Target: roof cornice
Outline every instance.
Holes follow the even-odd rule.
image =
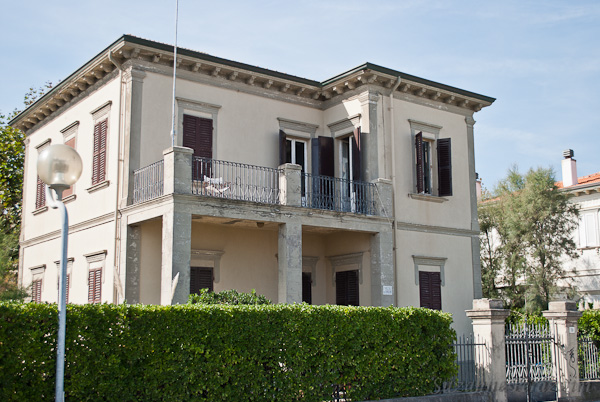
[[[322,82],[295,76],[178,47],[176,66],[187,74],[200,74],[209,78],[224,79],[264,90],[295,97],[300,101],[326,105],[330,99],[334,99],[363,85],[376,85],[391,89],[400,77],[401,82],[396,91],[410,94],[414,96],[464,109],[470,113],[478,111],[494,102],[493,98],[427,80],[370,63],[366,63]],[[117,68],[113,61],[120,66],[127,62],[143,61],[170,68],[174,65],[173,46],[129,35],[123,35],[12,120],[9,124],[26,132],[30,130],[44,120],[59,111],[62,107],[84,95],[87,89],[112,72]]]

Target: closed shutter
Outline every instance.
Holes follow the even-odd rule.
[[[419,274],[420,307],[422,307],[437,310],[441,310],[442,307],[441,302],[441,276],[439,272],[434,272],[420,271]]]
[[[62,194],[63,198],[69,196],[73,194],[73,186],[72,186],[62,192],[64,193]],[[66,141],[65,144],[66,145],[72,148],[75,148],[75,137],[73,137]]]
[[[359,127],[354,130],[353,136],[351,141],[352,163],[352,180],[356,181],[360,181],[362,179],[361,160],[361,128]]]
[[[193,149],[193,156],[212,159],[213,135],[213,120],[189,115],[183,115],[183,146]]]
[[[104,181],[106,176],[106,156],[107,134],[107,118],[94,126],[93,160],[92,185],[100,183]]]
[[[416,168],[416,177],[417,193],[424,193],[424,172],[423,149],[423,145],[422,132],[415,135],[415,146]]]
[[[45,183],[41,180],[39,176],[37,176],[36,195],[36,201],[35,208],[37,209],[42,207],[45,206]]]
[[[312,282],[311,273],[309,272],[303,272],[302,275],[302,301],[308,304],[312,304]]]
[[[444,139],[439,139],[437,142],[438,176],[439,184],[439,196],[452,196],[452,177],[451,154],[451,138],[446,138]]]
[[[102,270],[100,267],[95,269],[90,269],[88,277],[88,303],[92,304],[96,304],[101,303],[101,290]]]
[[[341,305],[348,305],[359,306],[359,291],[358,270],[353,270],[349,271],[336,272],[336,304]]]
[[[40,303],[41,301],[42,285],[42,281],[43,280],[39,279],[32,282],[32,288],[31,286],[32,292],[32,300],[30,301]]]
[[[190,294],[196,294],[200,292],[200,290],[206,288],[210,292],[214,291],[213,280],[213,268],[207,267],[190,267]]]

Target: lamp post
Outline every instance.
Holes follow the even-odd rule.
[[[64,377],[65,355],[66,309],[66,270],[68,227],[68,216],[65,205],[62,201],[62,193],[79,179],[82,169],[82,160],[78,153],[72,148],[66,145],[59,144],[50,146],[41,152],[38,158],[37,167],[38,176],[46,184],[45,189],[46,199],[49,206],[54,209],[59,209],[62,219],[62,228],[61,239],[62,249],[60,261],[60,277],[58,310],[59,324],[57,346],[56,385],[55,402],[64,402]],[[54,190],[56,194],[55,199],[50,189]]]

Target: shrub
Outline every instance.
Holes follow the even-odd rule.
[[[455,375],[454,355],[451,345],[455,337],[449,314],[425,309],[296,305],[214,305],[192,304],[176,306],[105,305],[68,305],[67,318],[65,390],[67,400],[74,401],[316,401],[330,400],[333,384],[347,385],[348,399],[355,401],[429,394],[439,384]],[[54,395],[57,314],[56,305],[0,303],[0,401],[52,400]]]
[[[235,290],[225,290],[218,293],[214,292],[209,292],[208,289],[201,289],[199,294],[190,294],[188,300],[188,304],[218,304],[241,305],[258,305],[273,304],[269,299],[262,295],[258,295],[254,289],[249,293],[240,293]]]

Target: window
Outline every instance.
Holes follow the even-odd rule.
[[[34,302],[40,303],[41,301],[42,285],[42,279],[37,279],[32,282],[31,293],[32,298],[31,301]]]
[[[103,271],[107,250],[96,252],[84,255],[86,258],[88,265],[88,302],[93,304],[102,303],[102,287],[104,280]]]
[[[45,183],[41,180],[39,176],[37,176],[36,191],[36,197],[35,208],[36,210],[42,208],[46,205],[45,192]],[[38,155],[51,144],[50,138],[43,142],[43,143],[36,147],[38,152]]]
[[[420,306],[421,307],[437,310],[442,310],[441,297],[441,277],[440,272],[419,271],[419,284]]]
[[[90,269],[88,275],[88,303],[93,304],[97,304],[101,303],[101,298],[102,276],[102,267],[98,268]]]
[[[213,268],[207,267],[190,267],[190,294],[196,294],[200,292],[200,290],[206,288],[210,292],[214,292],[213,279]]]
[[[42,301],[43,281],[46,265],[42,265],[29,269],[32,277],[31,290],[31,301],[34,302],[38,302],[38,303]]]
[[[359,270],[350,270],[346,271],[336,272],[336,305],[359,306]]]
[[[302,301],[308,304],[312,304],[312,281],[311,276],[312,276],[310,272],[302,272]]]
[[[71,273],[73,268],[74,258],[69,258],[68,257],[67,262],[66,291],[66,302],[69,303],[69,295],[70,283]],[[60,289],[60,259],[59,261],[55,261],[55,263],[57,271],[57,290],[59,293]]]
[[[94,125],[93,144],[93,155],[92,178],[92,185],[94,185],[105,181],[106,177],[106,165],[107,135],[108,119],[104,119]]]
[[[588,248],[600,246],[599,225],[600,215],[600,211],[596,210],[590,211],[580,211],[578,234],[579,232],[579,248]]]
[[[74,185],[64,190],[62,195],[63,199],[67,197],[72,195],[74,190],[73,189]],[[75,149],[75,135],[64,142],[64,144],[74,149]]]
[[[279,134],[280,138],[280,164],[289,163],[296,164],[301,166],[301,174],[304,175],[307,171],[307,163],[308,159],[307,150],[307,141],[299,139],[289,138],[283,130],[280,130]],[[306,177],[305,180],[301,180],[301,193],[303,197],[306,193]]]
[[[193,156],[211,159],[213,156],[213,119],[204,118],[185,114],[183,116],[183,146],[193,149]]]
[[[71,148],[76,149],[76,136],[79,124],[79,121],[76,121],[65,128],[61,131],[63,135],[63,143]],[[72,195],[74,191],[73,186],[63,191],[62,195],[64,199]]]
[[[424,138],[423,132],[419,132],[415,137],[416,185],[416,192],[419,194],[425,194],[443,196],[452,196],[452,191],[451,145],[451,138],[438,139]],[[437,173],[437,195],[435,186],[434,173]],[[436,147],[437,155],[437,161],[434,161],[433,153]],[[437,170],[433,167],[437,162]]]

